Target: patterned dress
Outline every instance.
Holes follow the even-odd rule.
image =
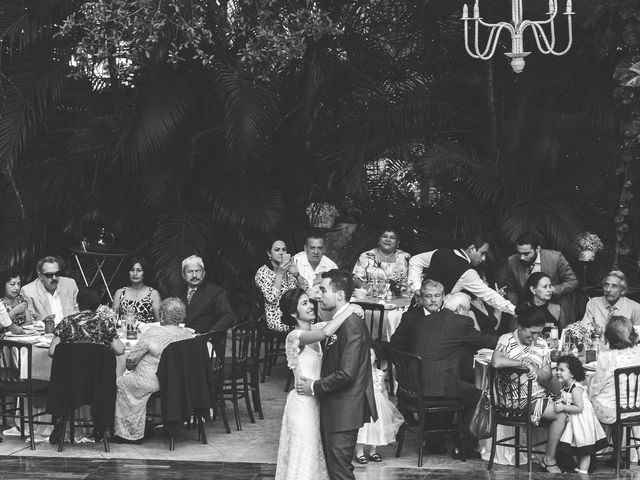
[[[375,254],[377,247],[361,254],[356,263],[353,270],[353,275],[364,282],[370,280],[371,273],[374,268],[378,266],[384,270],[387,279],[398,278],[402,277],[406,279],[408,274],[408,263],[411,255],[399,249],[396,250],[396,257],[394,262],[384,262],[386,261],[377,262]]]
[[[63,318],[56,328],[54,333],[59,337],[62,343],[91,343],[109,346],[114,339],[119,337],[113,322],[103,320],[94,312],[86,310]]]
[[[296,288],[308,289],[308,282],[301,277],[299,283],[292,273],[286,271],[283,277],[280,289],[275,289],[275,281],[276,275],[274,271],[266,265],[264,265],[258,269],[255,277],[255,281],[264,298],[266,322],[269,328],[276,331],[283,332],[289,331],[289,327],[281,323],[281,318],[282,314],[279,307],[279,303],[280,299],[285,292],[291,289]]]
[[[540,368],[550,364],[550,350],[546,341],[541,338],[535,338],[531,345],[526,345],[520,342],[518,335],[518,330],[502,335],[499,339],[495,350],[501,353],[508,358],[516,360],[528,359],[534,363]],[[536,380],[532,385],[531,400],[532,398],[532,408],[531,421],[537,425],[545,409],[550,397],[544,387],[540,385]],[[519,407],[523,408],[526,407],[527,392],[527,380],[526,375],[522,375],[521,380],[521,392],[517,395],[520,402]]]
[[[19,294],[16,298],[18,305],[11,306],[8,301],[4,298],[0,299],[4,305],[8,314],[15,308],[19,305],[22,304],[28,305],[26,299]],[[13,320],[13,324],[20,326],[27,322],[27,317],[30,311],[27,307],[23,312],[15,314]],[[31,320],[31,318],[28,319]]]
[[[120,300],[119,309],[117,313],[120,317],[125,316],[127,312],[133,312],[135,315],[138,321],[145,323],[150,323],[156,321],[154,314],[151,296],[154,290],[153,288],[149,287],[146,295],[141,300],[134,300],[126,297],[127,287],[124,287]]]
[[[117,379],[117,392],[114,425],[114,434],[128,440],[138,440],[143,438],[146,414],[146,405],[150,395],[160,389],[159,381],[156,375],[161,355],[166,346],[173,342],[193,338],[192,330],[183,328],[173,325],[165,326],[151,326],[141,334],[136,344],[128,355],[127,360],[138,362],[134,369],[125,371],[124,375]]]

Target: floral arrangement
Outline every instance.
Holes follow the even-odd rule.
[[[601,239],[596,234],[589,232],[583,232],[578,234],[576,238],[576,243],[579,250],[584,251],[591,251],[596,252],[600,251],[604,249],[604,245]]]
[[[95,314],[97,319],[102,322],[108,322],[115,323],[117,318],[115,311],[106,305],[101,305],[96,309]]]
[[[404,269],[400,268],[394,268],[391,273],[390,277],[390,281],[400,284],[404,283],[406,281],[407,275],[406,277],[406,272]]]
[[[333,219],[338,218],[339,212],[335,206],[329,203],[325,202],[318,203],[316,202],[311,202],[307,207],[305,211],[309,218],[315,220],[324,221],[329,219]]]
[[[572,338],[577,339],[582,339],[585,337],[590,337],[594,334],[595,330],[594,325],[590,322],[586,322],[578,321],[567,326],[565,330]]]

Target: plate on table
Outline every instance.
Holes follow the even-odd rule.
[[[8,332],[5,333],[5,338],[16,338],[35,337],[39,336],[39,333],[35,331],[27,331],[27,332],[19,334]]]
[[[50,343],[42,342],[38,342],[33,345],[34,347],[43,348],[49,349],[48,348],[50,347]]]
[[[385,310],[393,310],[397,308],[395,304],[385,303],[384,306]]]
[[[483,348],[478,350],[477,354],[480,355],[484,356],[485,355],[493,355],[494,350],[486,348]]]
[[[595,371],[597,363],[596,361],[592,361],[594,362],[590,362],[583,365],[584,369],[590,371]]]

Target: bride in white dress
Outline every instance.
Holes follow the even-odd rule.
[[[329,480],[322,445],[320,430],[320,406],[318,398],[313,396],[298,395],[294,388],[288,395],[283,415],[276,470],[275,480]],[[315,308],[303,289],[293,289],[285,292],[280,301],[280,307],[283,313],[282,322],[296,329],[288,334],[285,344],[289,369],[293,371],[296,382],[300,376],[316,380],[320,378],[322,359],[322,350],[319,342],[332,336],[351,313],[351,307],[339,317],[325,323],[311,324],[315,319]]]

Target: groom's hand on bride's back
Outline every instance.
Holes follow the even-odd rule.
[[[310,379],[303,376],[302,375],[296,385],[296,390],[298,394],[303,395],[313,395],[313,380]]]

